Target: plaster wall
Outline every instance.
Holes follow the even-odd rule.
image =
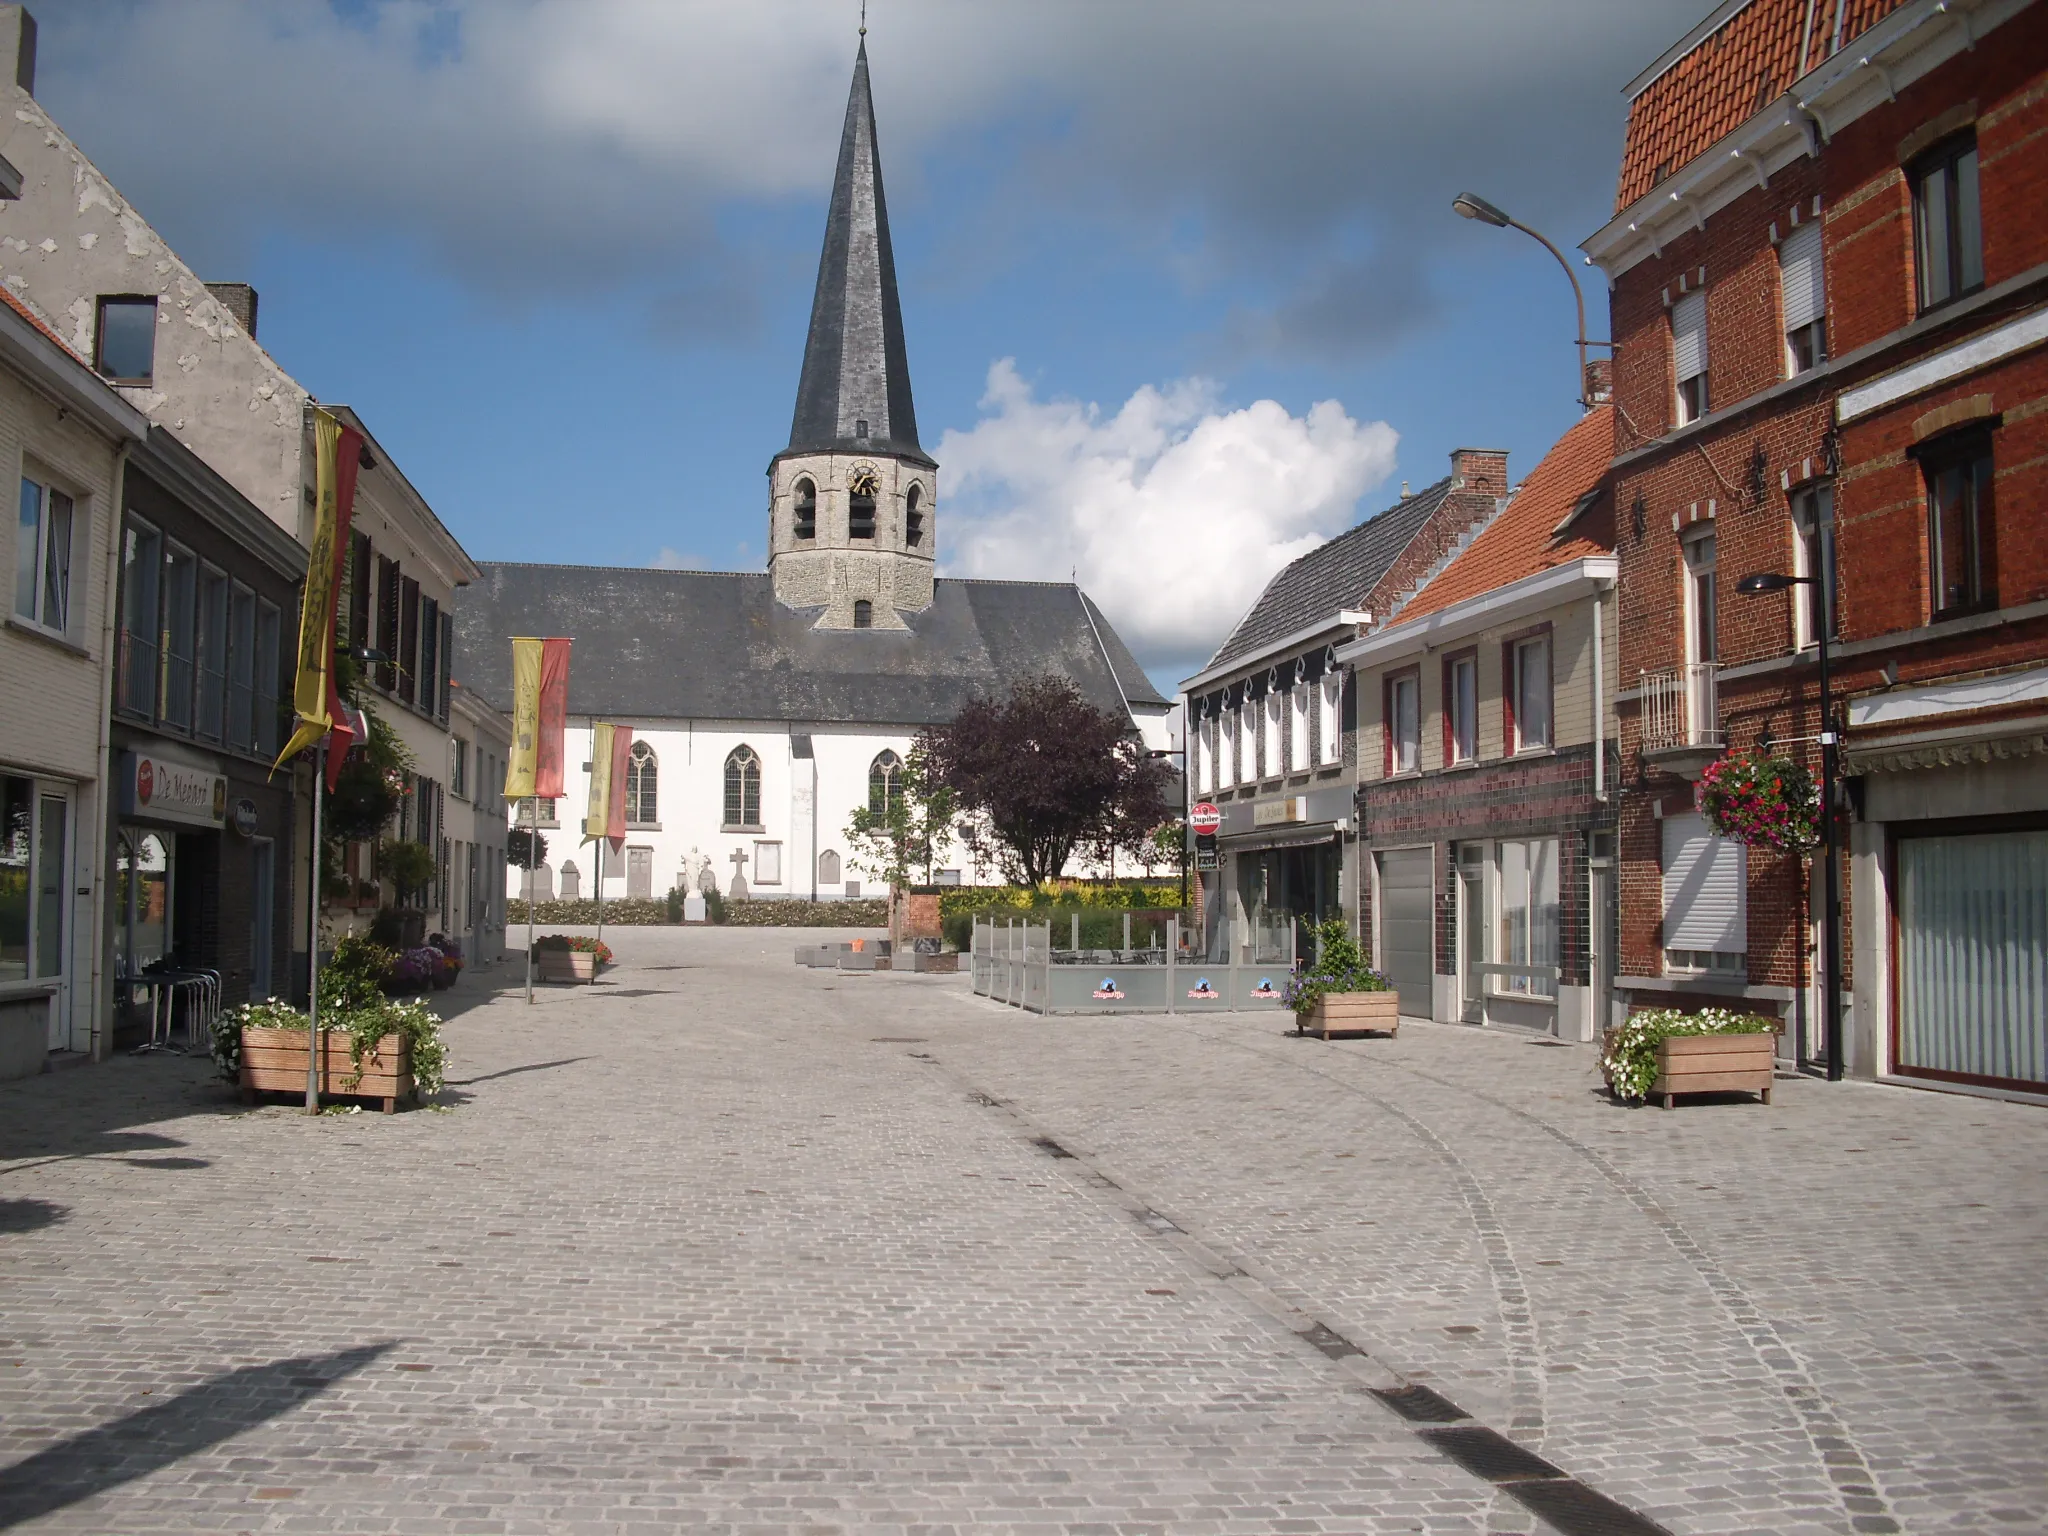
[[[0,279],[40,312],[80,357],[93,358],[100,295],[154,295],[159,298],[153,376],[147,387],[122,387],[119,392],[155,423],[167,426],[285,530],[300,537],[304,407],[311,396],[267,354],[31,95],[15,82],[21,7],[0,6],[0,153],[23,174],[21,198],[0,203]]]

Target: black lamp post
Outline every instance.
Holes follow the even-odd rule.
[[[1188,879],[1187,818],[1190,811],[1191,786],[1188,781],[1186,747],[1165,749],[1155,749],[1148,751],[1147,756],[1154,759],[1178,757],[1182,760],[1183,796],[1183,820],[1180,856],[1180,906],[1185,912],[1188,902]]]
[[[1577,401],[1583,406],[1590,406],[1586,381],[1587,365],[1587,347],[1592,346],[1612,346],[1611,342],[1589,341],[1586,334],[1585,303],[1581,286],[1575,272],[1558,247],[1538,231],[1521,223],[1496,206],[1470,193],[1461,193],[1453,201],[1452,208],[1459,216],[1495,227],[1509,227],[1519,230],[1537,240],[1558,260],[1573,288],[1577,312],[1578,384]]]
[[[1821,765],[1822,769],[1820,845],[1824,864],[1823,887],[1824,1022],[1828,1081],[1841,1081],[1844,1075],[1839,884],[1836,833],[1835,789],[1837,736],[1833,726],[1829,646],[1833,597],[1818,577],[1759,572],[1740,578],[1735,590],[1742,595],[1760,595],[1804,587],[1813,588],[1819,599],[1814,620],[1818,646]]]

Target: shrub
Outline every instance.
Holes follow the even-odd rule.
[[[602,921],[607,926],[661,926],[671,921],[669,901],[644,898],[606,898],[602,908]],[[534,921],[552,924],[593,925],[599,921],[599,910],[595,899],[556,900],[534,903]],[[508,926],[516,927],[528,921],[528,904],[524,899],[512,898],[507,901]]]
[[[403,943],[403,925],[397,908],[381,908],[372,916],[367,936],[371,943],[387,949],[395,950]]]
[[[707,919],[710,923],[721,925],[729,921],[728,901],[724,894],[714,888],[703,893],[705,901]]]
[[[748,899],[725,902],[723,921],[731,925],[750,927],[795,926],[884,928],[888,921],[886,899],[864,899],[814,903],[809,901]]]
[[[440,1035],[441,1020],[417,1000],[395,1001],[378,994],[368,1004],[332,1013],[326,1012],[326,975],[322,973],[323,1031],[348,1034],[355,1078],[342,1080],[337,1086],[346,1093],[360,1081],[363,1063],[387,1035],[398,1034],[407,1046],[412,1077],[420,1092],[431,1097],[444,1086],[446,1050]],[[221,1011],[212,1025],[212,1058],[224,1079],[239,1078],[242,1030],[246,1028],[306,1031],[310,1023],[305,1013],[274,999]]]
[[[1316,955],[1313,962],[1289,979],[1282,990],[1282,1002],[1302,1018],[1312,1012],[1325,995],[1352,992],[1377,992],[1391,990],[1391,984],[1383,974],[1367,966],[1358,941],[1351,936],[1342,916],[1334,916],[1315,927]]]
[[[1602,1049],[1601,1065],[1611,1087],[1620,1096],[1634,1101],[1644,1098],[1657,1075],[1657,1047],[1667,1038],[1722,1033],[1732,1034],[1775,1033],[1781,1028],[1777,1021],[1763,1016],[1710,1008],[1689,1014],[1670,1008],[1641,1010],[1631,1015],[1620,1028],[1609,1033]]]

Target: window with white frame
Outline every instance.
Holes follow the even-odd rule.
[[[1786,371],[1788,377],[1808,371],[1827,360],[1826,312],[1820,223],[1808,223],[1795,228],[1779,245],[1782,315],[1786,341]]]
[[[1746,927],[1747,849],[1742,843],[1712,835],[1701,813],[1666,816],[1662,823],[1662,941],[1667,972],[1742,974],[1746,968]]]
[[[1419,673],[1411,670],[1389,676],[1385,683],[1386,772],[1391,775],[1415,772],[1419,767],[1420,719],[1419,702]]]
[[[1512,642],[1509,649],[1510,694],[1510,748],[1516,753],[1549,748],[1552,744],[1552,678],[1550,637],[1547,633]]]
[[[69,628],[75,513],[75,503],[68,494],[35,479],[22,479],[16,549],[15,615],[61,635]]]
[[[628,752],[626,806],[628,824],[639,826],[658,824],[658,759],[652,747],[644,741],[633,741]]]
[[[1795,587],[1793,605],[1795,646],[1801,650],[1815,645],[1823,628],[1831,639],[1835,635],[1834,622],[1836,570],[1835,566],[1833,485],[1825,483],[1796,492],[1790,500],[1794,535],[1794,575],[1813,579],[1813,585]]]
[[[1670,310],[1676,394],[1676,425],[1683,425],[1699,419],[1710,411],[1708,387],[1708,362],[1705,293],[1694,293],[1679,299]]]
[[[1283,773],[1283,716],[1284,700],[1280,691],[1269,684],[1263,705],[1262,776],[1269,779],[1277,778]]]
[[[1217,745],[1216,760],[1217,774],[1216,781],[1218,788],[1229,788],[1236,782],[1236,747],[1237,715],[1226,703],[1222,708],[1214,724]]]
[[[1536,969],[1557,967],[1562,959],[1559,896],[1559,841],[1555,837],[1502,841],[1498,846],[1498,880],[1499,902],[1498,949],[1501,964]],[[1555,998],[1558,984],[1557,977],[1526,972],[1502,977],[1499,991],[1526,996]]]
[[[1445,663],[1446,756],[1451,764],[1476,762],[1478,742],[1477,657],[1473,651],[1448,658]]]
[[[1339,764],[1342,753],[1341,708],[1342,673],[1334,666],[1329,666],[1318,688],[1318,752],[1320,764],[1326,766]]]
[[[1194,734],[1196,757],[1196,790],[1204,795],[1215,788],[1215,732],[1216,722],[1212,719],[1198,719]]]
[[[1255,783],[1258,777],[1257,756],[1257,741],[1258,705],[1247,693],[1239,708],[1238,735],[1239,754],[1238,777],[1243,784]]]
[[[1289,771],[1295,773],[1306,772],[1310,766],[1311,753],[1310,738],[1311,690],[1304,679],[1296,683],[1289,693],[1291,705],[1289,728]]]

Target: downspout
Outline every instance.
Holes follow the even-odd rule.
[[[112,942],[108,908],[115,882],[111,878],[113,818],[110,803],[114,790],[111,767],[111,706],[116,666],[115,637],[119,567],[125,520],[125,476],[131,445],[123,441],[116,450],[112,481],[109,546],[106,560],[105,603],[101,634],[102,682],[95,763],[98,777],[93,837],[80,840],[83,846],[97,850],[99,865],[94,882],[92,941],[93,969],[89,1000],[91,1018],[87,1058],[98,1062],[101,1058],[103,1020],[107,1045],[112,1041],[111,1009],[114,1001]]]
[[[1807,0],[1803,22],[1798,66],[1794,78],[1802,78],[1807,71],[1810,45],[1817,6],[1817,0]]]
[[[1605,719],[1603,611],[1604,591],[1596,585],[1592,617],[1592,637],[1594,668],[1593,683],[1594,795],[1596,802],[1605,804],[1608,799],[1605,783]]]

